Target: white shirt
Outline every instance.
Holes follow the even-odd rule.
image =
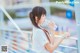
[[[44,32],[42,32],[44,31],[35,27],[33,27],[33,49],[36,50],[37,53],[48,53],[50,52],[46,50],[44,46],[48,41],[48,40]]]

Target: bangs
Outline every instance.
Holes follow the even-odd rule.
[[[36,16],[40,18],[42,14],[43,16],[43,14],[46,15],[46,10],[42,7],[38,6],[34,8],[33,7],[33,11],[32,9],[34,16]]]

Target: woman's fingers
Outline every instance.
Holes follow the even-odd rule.
[[[70,37],[70,33],[68,32],[65,33],[66,38]]]
[[[51,22],[47,25],[51,28],[53,28],[55,24],[52,22]]]

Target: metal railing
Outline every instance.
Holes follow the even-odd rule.
[[[4,42],[5,42],[5,45],[7,45],[8,46],[8,52],[11,52],[14,51],[14,52],[19,52],[21,53],[24,52],[24,53],[30,52],[29,50],[30,50],[30,49],[33,50],[33,49],[31,49],[33,45],[32,45],[32,32],[27,31],[25,32],[26,34],[25,36],[22,36],[19,34],[19,31],[16,31],[16,30],[10,30],[8,31],[8,30],[2,30],[0,29],[0,31],[4,31],[5,32],[2,37]],[[57,52],[57,53],[64,53],[60,51],[55,50],[55,52]],[[29,35],[30,33],[31,35]],[[15,49],[15,48],[17,48]],[[28,33],[29,32],[29,33]],[[27,36],[27,37],[26,36]],[[26,37],[26,38],[25,38]],[[1,45],[1,44],[0,44]],[[25,45],[26,44],[26,45]],[[17,45],[17,46],[16,45]],[[25,46],[25,47],[24,47]]]
[[[12,30],[11,29],[9,30],[9,29],[0,29],[0,31],[2,31],[4,33],[2,34],[3,35],[2,38],[4,39],[2,41],[4,41],[5,43],[8,44],[9,47],[8,49],[11,49],[10,52],[14,51],[17,52],[19,50],[19,51],[26,52],[26,50],[27,50],[27,52],[31,49],[29,49],[30,47],[27,47],[22,49],[22,47],[20,47],[19,45],[18,46],[14,46],[14,47],[17,47],[18,50],[14,49],[12,46],[13,46],[12,43],[14,43],[14,41],[13,40],[19,41],[14,44],[20,44],[20,43],[18,43],[21,40],[23,42],[25,41],[26,44],[27,41],[25,41],[26,39],[25,39],[25,35],[24,32],[26,32],[27,34],[26,36],[29,36],[28,33],[31,34],[32,33],[27,31],[27,32],[26,31],[22,31],[14,21],[11,16],[7,12],[2,6],[1,9],[5,14],[8,18],[14,25],[17,28],[17,30]],[[78,48],[68,47],[68,46],[60,45],[61,47],[66,47],[71,49],[77,49]],[[74,37],[70,37],[70,39],[74,39],[77,40],[77,38],[74,38]],[[60,52],[60,51],[54,51],[59,53],[64,53],[64,52]],[[11,36],[6,35],[6,32]],[[15,33],[17,33],[17,35],[16,36],[14,36]],[[30,45],[30,42],[28,42],[29,45],[28,46],[32,46]],[[24,38],[22,38],[23,36]],[[27,37],[29,39],[29,37]],[[25,39],[24,41],[23,39]],[[8,41],[10,41],[9,43]],[[22,36],[22,37],[19,37]],[[9,45],[9,44],[11,44]],[[27,49],[27,48],[29,48]],[[8,36],[8,37],[7,37]],[[15,38],[16,37],[16,38]],[[22,38],[22,39],[21,38]],[[12,48],[12,49],[11,48]]]
[[[3,31],[4,33],[2,37],[3,37],[3,40],[5,43],[8,44],[8,46],[9,48],[8,49],[10,51],[10,48],[12,51],[15,51],[15,52],[28,52],[29,48],[32,48],[33,45],[32,45],[32,32],[31,31],[23,31],[24,34],[26,34],[23,36],[20,34],[20,32],[16,30],[11,30],[11,29],[9,30],[9,29],[0,29],[0,31]],[[65,45],[59,45],[59,47],[69,48],[69,49],[74,49],[77,50],[78,48],[75,47],[65,46]],[[57,53],[64,53],[65,52],[57,51],[56,49],[55,52],[57,52]],[[23,47],[22,45],[19,44],[22,44],[23,42],[26,43],[24,44],[25,47]],[[17,48],[17,50],[14,49],[13,47]],[[74,37],[70,39],[76,39]],[[15,45],[17,45],[16,47]],[[8,42],[8,41],[10,41]],[[25,45],[25,44],[27,44]],[[20,50],[22,50],[20,51]],[[31,35],[30,35],[31,34]],[[26,38],[25,38],[26,37]],[[18,50],[19,50],[19,51]]]

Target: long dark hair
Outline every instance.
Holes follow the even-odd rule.
[[[38,28],[40,28],[36,22],[35,17],[36,15],[38,18],[38,20],[40,20],[42,15],[44,15],[42,14],[46,15],[46,10],[42,7],[39,6],[35,7],[31,10],[33,11],[29,13],[31,14],[29,15],[33,25]]]
[[[38,7],[34,7],[30,13],[29,16],[33,25],[36,27],[41,29],[36,22],[35,16],[39,17],[38,18],[38,20],[40,20],[42,15],[46,15],[46,11],[43,7],[37,6]],[[50,39],[48,35],[50,34],[46,31],[48,30],[42,29],[45,33],[47,37],[47,38],[49,41],[50,43]]]

